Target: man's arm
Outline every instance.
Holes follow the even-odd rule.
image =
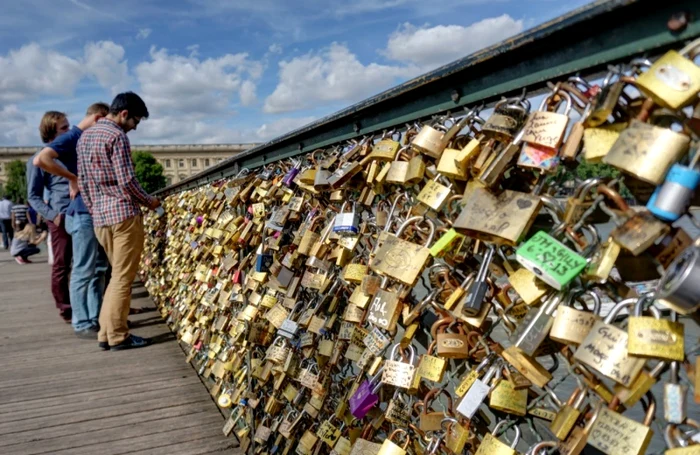
[[[47,204],[45,203],[43,198],[44,188],[44,176],[41,170],[34,166],[31,161],[27,163],[27,197],[29,205],[47,220],[55,221],[59,215],[59,212],[53,209]]]
[[[160,205],[158,200],[152,197],[145,192],[139,183],[135,175],[133,161],[131,156],[130,145],[127,138],[123,135],[119,135],[115,141],[112,153],[112,162],[116,171],[117,181],[120,187],[124,188],[135,202],[146,207],[153,209]]]
[[[56,151],[49,147],[44,147],[35,157],[33,161],[34,166],[38,167],[51,174],[66,178],[69,183],[69,192],[71,199],[74,199],[78,192],[79,192],[77,176],[64,167],[58,164],[55,160],[59,156]]]

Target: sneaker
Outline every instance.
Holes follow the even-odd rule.
[[[18,256],[16,256],[15,259],[15,261],[19,264],[23,265],[27,263],[25,260]]]
[[[24,262],[30,264],[34,262],[32,261],[27,258],[23,260],[26,261]]]
[[[110,350],[110,346],[109,346],[108,342],[98,342],[98,347],[104,351],[106,351]]]
[[[79,338],[81,339],[92,340],[97,339],[97,333],[88,328],[88,329],[81,330],[75,331],[75,335]]]
[[[134,335],[129,335],[124,341],[116,345],[110,345],[110,350],[122,350],[127,349],[138,348],[147,346],[151,344],[151,339],[139,337]]]

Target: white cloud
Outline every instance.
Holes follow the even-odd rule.
[[[85,46],[84,68],[86,73],[94,76],[102,87],[110,89],[111,93],[115,94],[128,88],[130,80],[128,73],[127,61],[124,60],[125,52],[123,47],[110,41],[102,41],[95,43],[90,43]]]
[[[41,47],[37,43],[32,43],[15,50],[11,50],[6,57],[0,56],[0,102],[15,102],[31,98],[37,98],[43,95],[72,95],[76,87],[84,74],[82,66],[80,61]]]
[[[270,45],[268,49],[268,52],[272,54],[281,54],[283,49],[281,45],[277,43],[274,43]]]
[[[257,99],[256,92],[256,84],[249,80],[245,80],[241,85],[240,92],[240,98],[242,106],[249,106],[255,103]]]
[[[334,42],[330,47],[316,54],[311,53],[285,61],[280,62],[279,83],[272,94],[265,101],[264,112],[273,113],[297,110],[335,101],[351,102],[359,100],[391,86],[399,79],[409,77],[416,74],[417,68],[413,66],[392,66],[373,63],[364,66],[347,47]]]
[[[410,24],[406,23],[389,37],[387,48],[382,52],[389,58],[403,62],[410,62],[420,66],[425,70],[432,69],[468,55],[523,31],[523,21],[514,19],[505,14],[497,17],[487,18],[467,26],[451,25],[442,25],[431,27],[416,27]]]
[[[156,113],[168,114],[174,112],[180,112],[193,116],[229,112],[232,95],[239,94],[244,105],[254,99],[254,80],[261,76],[263,68],[261,63],[249,60],[247,53],[226,54],[217,58],[199,59],[193,52],[188,56],[177,55],[168,53],[167,49],[159,49],[152,47],[150,52],[151,60],[136,66],[135,73],[141,85],[141,93],[148,106]],[[245,84],[245,93],[241,90]]]
[[[265,141],[275,138],[290,132],[310,123],[317,118],[309,116],[311,117],[291,118],[282,118],[269,123],[265,123],[256,130],[256,136],[258,140]]]
[[[32,128],[29,118],[17,105],[12,104],[0,106],[0,145],[39,144],[38,121],[35,123],[37,127]]]
[[[152,32],[152,29],[148,28],[140,28],[138,32],[136,38],[139,39],[145,39],[149,37]]]

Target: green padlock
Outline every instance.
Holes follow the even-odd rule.
[[[519,263],[532,272],[540,279],[557,290],[561,290],[579,274],[585,267],[587,263],[586,259],[560,242],[544,231],[539,231],[520,247],[516,250],[516,258]]]
[[[433,246],[429,249],[430,253],[433,257],[442,257],[460,245],[465,240],[465,236],[459,233],[453,228],[451,228],[436,241]]]

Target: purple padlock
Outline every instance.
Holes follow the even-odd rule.
[[[288,172],[283,179],[282,182],[286,187],[291,187],[294,179],[300,172],[301,165],[300,162],[296,162],[293,168],[288,171]]]
[[[360,419],[364,418],[371,409],[376,406],[379,400],[378,391],[382,385],[382,383],[377,381],[383,369],[383,367],[377,374],[369,379],[364,381],[350,398],[349,405],[351,413],[355,418]]]

